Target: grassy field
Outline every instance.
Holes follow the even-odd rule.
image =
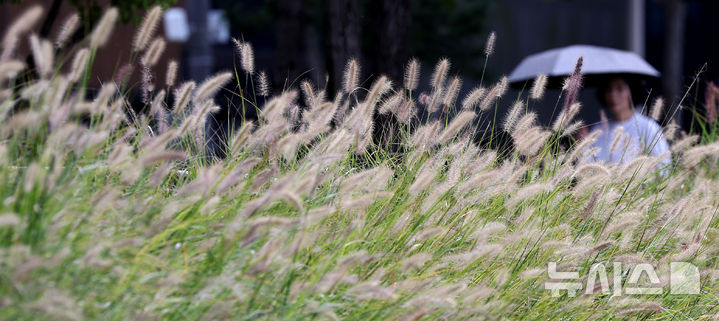
[[[35,68],[31,70],[13,53],[17,41],[26,41],[33,11],[20,19],[4,38],[0,80],[0,320],[66,319],[75,320],[194,320],[347,319],[351,320],[586,319],[616,318],[693,320],[714,319],[717,312],[718,195],[716,162],[719,146],[709,135],[689,136],[682,133],[664,133],[671,140],[673,163],[662,176],[656,170],[659,159],[644,156],[622,166],[586,162],[592,137],[564,149],[559,141],[582,125],[572,121],[571,106],[550,129],[537,125],[530,106],[543,95],[541,86],[522,97],[494,130],[510,132],[515,148],[506,153],[480,148],[471,139],[474,119],[492,117],[497,104],[508,104],[505,79],[457,98],[460,81],[448,78],[449,61],[440,61],[433,72],[431,98],[421,106],[416,93],[419,66],[411,62],[403,84],[377,77],[369,88],[357,88],[359,65],[349,62],[342,91],[327,93],[308,82],[267,97],[266,79],[254,70],[251,45],[238,42],[241,69],[216,75],[200,83],[142,84],[147,98],[146,113],[134,114],[127,106],[128,85],[107,81],[96,96],[83,99],[96,48],[107,41],[118,13],[110,9],[94,32],[78,46],[63,49],[61,39],[31,39]],[[260,108],[260,120],[243,124],[231,137],[226,159],[213,159],[204,154],[204,119],[218,108],[212,97],[221,92],[242,95],[245,108]],[[561,271],[579,271],[581,285],[587,284],[590,268],[598,262],[607,268],[611,291],[597,287],[554,296],[545,287],[551,262]],[[132,62],[149,74],[164,45],[148,31],[159,8],[149,13],[134,42],[138,49]],[[702,276],[700,294],[680,295],[669,292],[669,262],[692,262]],[[632,269],[643,262],[655,266],[662,293],[638,295],[616,292],[618,284],[629,288]],[[395,135],[387,146],[373,144],[373,114],[388,113],[396,120]],[[415,113],[429,109],[456,111],[457,116],[419,124]],[[645,284],[650,277],[645,273],[638,283]]]

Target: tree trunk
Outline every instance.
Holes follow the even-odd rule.
[[[357,0],[324,0],[323,5],[327,21],[325,48],[326,69],[330,77],[328,85],[328,92],[333,93],[342,88],[342,77],[345,65],[349,59],[356,58],[361,61],[360,53],[360,30],[359,7]]]
[[[403,83],[404,67],[407,62],[409,54],[409,34],[411,19],[409,9],[409,0],[397,0],[395,1],[382,1],[372,5],[368,8],[370,21],[367,30],[371,30],[372,34],[367,54],[372,63],[370,73],[376,77],[382,74],[388,76],[393,82],[396,88],[401,88]],[[375,125],[373,135],[374,142],[394,152],[399,152],[399,145],[395,144],[399,141],[399,124],[392,116],[375,114],[374,119]]]
[[[684,29],[686,6],[683,0],[663,0],[662,3],[665,10],[667,21],[666,30],[667,34],[665,42],[664,68],[664,72],[662,76],[662,85],[666,98],[671,102],[678,102],[681,97],[682,79],[683,52],[684,48]],[[682,124],[682,110],[669,110],[668,112],[678,124]]]
[[[274,93],[279,93],[282,88],[289,85],[300,72],[300,48],[302,37],[301,8],[302,1],[296,0],[278,0],[276,7],[278,19],[276,26],[277,43],[276,58],[276,67],[274,71],[273,84],[273,88],[278,88]]]
[[[370,5],[370,10],[373,14],[369,17],[372,21],[374,36],[375,44],[371,44],[368,55],[373,63],[372,74],[376,75],[385,74],[398,85],[402,85],[404,70],[404,66],[407,62],[409,54],[409,32],[411,20],[409,0],[397,0],[395,1],[383,1],[375,5]]]

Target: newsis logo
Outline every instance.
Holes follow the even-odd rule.
[[[580,282],[579,272],[558,272],[556,262],[549,262],[548,267],[548,273],[550,280],[544,284],[546,290],[550,290],[552,297],[558,297],[565,291],[569,297],[574,297],[583,288],[585,294],[593,294],[598,290],[605,295],[610,293],[614,296],[629,295],[655,295],[664,293],[666,289],[666,282],[661,282],[653,266],[647,263],[633,264],[633,268],[629,269],[628,273],[623,273],[623,262],[612,262],[612,283],[610,287],[607,269],[604,263],[597,263],[591,266],[587,274],[586,283]],[[698,268],[689,262],[671,262],[669,267],[670,271],[669,280],[669,294],[676,295],[694,295],[700,293],[700,274]]]

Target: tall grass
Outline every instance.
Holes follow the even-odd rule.
[[[506,78],[488,89],[478,88],[465,98],[459,117],[417,123],[417,61],[409,64],[407,84],[397,86],[381,76],[368,88],[356,88],[359,66],[351,60],[342,92],[328,93],[310,83],[281,91],[277,96],[255,99],[251,85],[254,65],[249,44],[243,43],[242,72],[222,73],[199,84],[189,82],[174,88],[150,83],[147,113],[136,114],[127,106],[127,88],[108,81],[94,98],[84,98],[85,77],[76,77],[60,63],[85,49],[92,53],[107,40],[107,23],[75,49],[61,52],[48,72],[29,79],[23,62],[11,56],[0,62],[3,99],[0,104],[0,318],[11,320],[60,319],[142,320],[147,319],[217,320],[292,319],[423,320],[442,319],[608,319],[614,317],[646,319],[708,319],[717,313],[717,208],[716,159],[719,143],[695,144],[700,137],[677,137],[673,143],[674,163],[664,176],[657,173],[658,159],[646,156],[625,165],[587,163],[592,137],[567,149],[562,147],[558,138],[571,134],[574,109],[567,111],[553,128],[538,127],[529,100],[518,100],[505,126],[517,146],[507,154],[479,147],[472,141],[471,119],[493,116],[506,88]],[[545,288],[548,264],[555,261],[561,271],[578,271],[584,276],[592,265],[603,261],[611,271],[613,262],[623,262],[623,277],[635,263],[655,264],[662,284],[667,284],[669,261],[689,261],[701,269],[701,295],[611,295],[595,289],[553,298]],[[260,110],[257,122],[244,122],[227,141],[227,158],[215,160],[205,154],[204,121],[218,108],[212,97],[222,88]],[[449,60],[437,65],[433,96],[423,109],[455,110],[456,97],[442,96],[455,81],[444,82]],[[380,108],[400,123],[388,146],[375,145],[373,116]],[[152,31],[140,30],[135,42],[148,42]],[[532,89],[532,100],[542,97],[543,89]],[[26,38],[22,29],[10,38]]]

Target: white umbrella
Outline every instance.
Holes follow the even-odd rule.
[[[549,76],[564,76],[572,74],[579,57],[583,57],[582,73],[586,75],[597,74],[608,74],[612,73],[633,74],[657,77],[661,74],[641,57],[632,52],[610,48],[587,45],[574,45],[566,47],[553,49],[528,56],[513,70],[509,77],[509,82],[519,82],[533,79],[540,74],[545,74]]]

